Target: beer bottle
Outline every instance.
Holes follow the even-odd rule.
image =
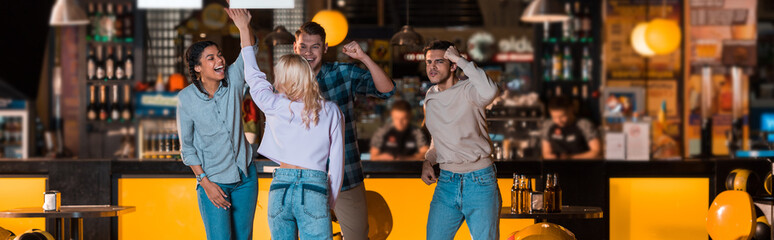
[[[544,191],[544,196],[543,201],[544,211],[547,212],[555,212],[555,191],[553,185],[553,179],[552,174],[546,174],[546,185]]]
[[[558,174],[554,173],[553,176],[553,182],[552,186],[554,193],[554,208],[556,212],[561,212],[562,206],[562,190],[558,182]]]
[[[531,211],[531,196],[532,188],[531,179],[524,177],[525,186],[522,192],[522,211],[525,213],[530,213]]]
[[[513,175],[513,185],[511,191],[511,211],[512,213],[516,213],[519,211],[516,209],[520,209],[519,202],[519,197],[517,197],[521,194],[519,192],[520,188],[518,180],[517,175],[515,172]]]

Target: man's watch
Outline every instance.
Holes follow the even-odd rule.
[[[197,182],[201,182],[205,176],[206,177],[207,177],[206,173],[202,173],[196,176],[197,180]]]

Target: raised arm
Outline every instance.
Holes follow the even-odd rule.
[[[333,118],[330,129],[330,137],[331,145],[329,155],[329,162],[328,171],[330,182],[330,186],[331,192],[329,201],[331,209],[334,209],[337,198],[342,186],[343,181],[344,161],[344,138],[343,123],[344,121],[343,116],[337,106],[334,105],[328,109],[333,112]]]
[[[469,80],[475,89],[467,95],[474,104],[480,107],[484,107],[490,103],[497,96],[499,89],[496,83],[486,75],[485,71],[474,64],[461,57],[461,56],[454,46],[450,46],[445,53],[444,57],[448,59],[462,69],[465,75],[469,77]]]
[[[234,63],[228,66],[228,74],[227,79],[231,85],[232,84],[238,87],[244,86],[245,79],[243,67],[243,62],[245,57],[254,59],[257,51],[257,46],[255,46],[255,42],[249,25],[251,19],[251,15],[249,11],[245,9],[232,9],[226,8],[224,9],[237,27],[240,33],[240,44],[242,48],[249,46],[255,48],[251,55],[245,55],[240,53]]]
[[[389,93],[394,89],[394,85],[391,79],[387,75],[381,67],[377,64],[365,53],[363,51],[357,42],[353,41],[345,45],[344,45],[342,49],[343,53],[363,63],[371,74],[375,88],[382,93]]]
[[[272,85],[266,80],[266,74],[261,71],[258,66],[255,58],[245,58],[243,64],[245,80],[250,88],[250,93],[255,104],[267,115],[272,115],[274,114],[278,104],[281,100],[281,97],[275,94]],[[241,54],[247,56],[251,56],[254,54],[254,50],[252,46],[248,46],[241,49]]]

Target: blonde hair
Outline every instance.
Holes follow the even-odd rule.
[[[313,124],[316,126],[319,120],[319,113],[322,108],[323,98],[319,91],[319,87],[311,68],[308,62],[302,56],[295,54],[289,54],[281,57],[275,66],[274,71],[275,78],[274,87],[278,92],[283,94],[290,100],[294,102],[303,102],[304,106],[302,114],[302,121],[307,129]]]

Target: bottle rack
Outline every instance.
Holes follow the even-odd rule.
[[[600,81],[600,47],[599,43],[600,29],[592,26],[600,26],[600,3],[592,2],[572,0],[563,2],[565,10],[570,17],[568,21],[557,23],[536,24],[535,33],[537,47],[535,53],[537,77],[541,91],[542,100],[546,102],[552,98],[562,96],[571,98],[575,101],[579,111],[578,116],[591,119],[597,123],[599,119],[598,107],[596,103]]]
[[[81,115],[83,120],[79,127],[81,143],[79,149],[79,158],[137,158],[136,148],[134,140],[138,122],[135,117],[135,93],[134,86],[141,78],[142,70],[137,66],[141,66],[142,54],[141,50],[143,41],[141,33],[144,12],[137,11],[133,0],[115,0],[110,2],[92,1],[83,3],[90,21],[85,32],[85,43],[81,49],[83,57],[79,66],[81,89]]]

